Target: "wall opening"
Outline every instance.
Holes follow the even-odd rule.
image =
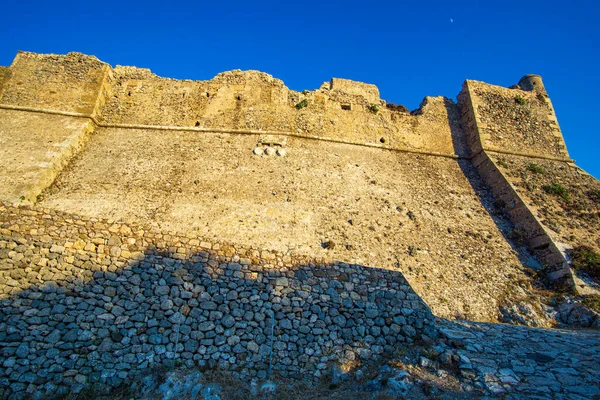
[[[342,104],[341,107],[342,110],[351,110],[351,104]]]

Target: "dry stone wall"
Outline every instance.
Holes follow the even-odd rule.
[[[272,349],[274,371],[283,376],[303,377],[307,372],[317,378],[334,362],[350,367],[392,350],[398,344],[436,335],[431,313],[400,273],[338,262],[326,264],[314,259],[291,257],[275,252],[204,241],[193,235],[170,235],[153,228],[80,217],[43,209],[17,208],[4,204],[0,210],[0,395],[9,399],[40,398],[79,392],[89,386],[101,393],[121,384],[146,368],[184,364],[189,367],[221,368],[237,372],[237,376],[266,376]]]

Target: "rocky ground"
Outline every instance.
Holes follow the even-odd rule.
[[[358,399],[465,399],[469,398],[600,399],[600,358],[600,331],[594,330],[539,329],[511,325],[437,319],[441,337],[436,342],[422,343],[398,349],[392,357],[373,364],[347,369],[342,366],[332,366],[329,375],[313,383],[275,378],[271,381],[241,381],[225,372],[165,369],[148,374],[111,394],[111,398],[179,399],[200,398],[213,400],[228,399]],[[87,398],[94,397],[93,393],[82,393]]]

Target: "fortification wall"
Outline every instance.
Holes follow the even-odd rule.
[[[341,263],[324,264],[319,260],[286,256],[276,252],[202,241],[193,235],[182,236],[164,233],[154,228],[86,218],[40,209],[18,208],[0,205],[0,331],[1,395],[6,398],[32,396],[47,398],[54,395],[76,394],[89,385],[98,393],[103,393],[151,367],[181,363],[189,367],[221,368],[247,376],[266,377],[270,354],[270,338],[273,331],[273,369],[278,374],[306,379],[307,373],[317,378],[334,362],[347,369],[392,350],[395,345],[434,335],[433,316],[399,272]]]
[[[256,71],[230,71],[218,75],[210,81],[181,81],[158,77],[147,70],[128,67],[118,67],[114,69],[110,95],[101,111],[102,121],[108,124],[129,124],[174,126],[187,128],[274,131],[284,134],[320,138],[399,149],[438,153],[453,156],[460,152],[454,148],[454,137],[460,133],[457,107],[451,100],[440,97],[427,97],[417,116],[386,109],[375,86],[338,78],[314,91],[295,92],[290,90],[279,80],[267,74]],[[295,107],[305,101],[306,107]]]
[[[597,228],[600,224],[600,182],[574,165],[566,162],[555,161],[508,155],[495,154],[491,156],[518,194],[531,209],[533,213],[545,228],[549,235],[560,250],[576,248],[583,246],[590,247],[600,254],[600,232]],[[574,275],[577,290],[583,293],[589,292],[591,288]]]
[[[258,71],[231,71],[220,74],[208,81],[181,81],[159,77],[145,69],[118,66],[113,69],[95,58],[76,53],[65,55],[43,55],[19,52],[10,68],[10,78],[4,83],[4,93],[0,101],[2,105],[81,113],[92,116],[99,124],[154,125],[205,129],[279,131],[284,134],[311,137],[413,151],[436,153],[448,156],[462,155],[464,148],[456,148],[457,137],[461,135],[457,107],[451,100],[441,97],[427,97],[415,115],[388,110],[380,98],[377,86],[335,78],[315,90],[301,93],[289,90],[281,81]],[[303,101],[307,101],[305,107],[295,107]]]
[[[514,88],[510,89],[471,80],[466,80],[459,98],[459,102],[472,104],[472,116],[467,115],[465,126],[470,126],[468,137],[468,143],[473,155],[482,150],[488,151],[506,152],[536,157],[547,157],[551,158],[569,160],[569,156],[550,100],[547,96],[535,91],[526,91]]]
[[[57,175],[66,165],[72,156],[78,152],[89,138],[93,127],[88,118],[76,118],[60,115],[44,114],[5,109],[0,109],[0,168],[2,175],[0,182],[0,200],[16,203],[26,202],[34,203],[41,191],[51,185]]]
[[[438,316],[452,317],[458,314],[478,320],[496,320],[500,303],[515,293],[514,288],[527,280],[524,267],[487,210],[494,201],[478,196],[486,190],[468,161],[390,151],[293,137],[277,148],[286,152],[285,156],[263,154],[260,136],[139,129],[104,128],[97,131],[86,149],[41,197],[39,204],[45,207],[91,216],[134,221],[151,221],[162,229],[183,232],[192,231],[214,240],[234,240],[238,243],[299,254],[305,254],[400,271]],[[252,154],[258,145],[263,155]]]
[[[546,276],[557,285],[573,289],[583,294],[596,292],[593,288],[581,280],[570,266],[567,250],[577,245],[590,245],[597,248],[596,230],[593,226],[597,223],[597,209],[593,196],[598,181],[584,173],[571,163],[551,105],[540,78],[534,75],[534,82],[527,76],[521,80],[524,91],[518,86],[509,89],[501,88],[479,82],[466,81],[459,96],[459,105],[463,118],[468,146],[473,154],[473,164],[494,193],[499,206],[509,215],[516,228],[516,232],[545,267]],[[553,185],[558,185],[564,193],[560,200],[551,195]],[[568,233],[561,235],[558,220],[564,227],[569,226]],[[568,193],[573,193],[578,199],[577,204],[573,204]],[[589,195],[582,194],[585,189]]]
[[[10,69],[11,68],[7,67],[0,66],[0,99],[2,98],[2,94],[4,89],[5,82],[8,80],[10,73]]]
[[[96,105],[100,89],[110,67],[96,58],[77,53],[70,53],[65,56],[48,54],[44,55],[25,52],[19,52],[10,67],[10,77],[5,83],[1,103],[7,105],[40,108],[81,113],[91,115]]]

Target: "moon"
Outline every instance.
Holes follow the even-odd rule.
[[[450,18],[450,22],[453,23],[454,22],[452,18]]]

